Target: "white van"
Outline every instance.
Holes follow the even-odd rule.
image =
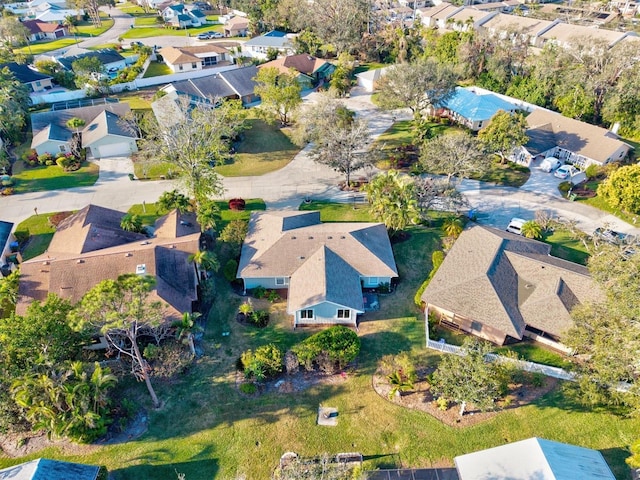
[[[540,165],[540,169],[545,172],[551,172],[557,169],[562,163],[560,160],[554,157],[547,157],[542,161]]]
[[[520,235],[522,234],[521,231],[522,227],[526,222],[527,221],[519,218],[512,218],[509,224],[506,229],[506,231],[512,233]]]

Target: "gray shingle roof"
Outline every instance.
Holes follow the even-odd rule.
[[[251,66],[243,67],[237,69],[229,70],[220,73],[220,75],[238,95],[242,97],[253,94],[255,89],[256,83],[253,79],[257,75],[258,71],[256,66],[252,65]]]
[[[288,297],[288,313],[293,313],[301,309],[327,302],[364,312],[362,290],[358,272],[338,255],[326,246],[322,246],[291,275]]]
[[[103,111],[89,123],[85,127],[82,132],[82,139],[83,147],[91,146],[93,143],[109,135],[114,135],[122,137],[132,138],[134,137],[133,133],[126,130],[119,123],[119,116],[109,111]]]
[[[17,62],[1,63],[0,65],[0,69],[8,68],[14,76],[19,82],[23,84],[41,80],[50,79],[53,77],[43,74],[37,71],[33,70],[26,65],[15,63]]]
[[[64,57],[58,57],[57,61],[64,66],[67,70],[71,70],[73,62],[86,57],[95,57],[104,65],[124,60],[124,57],[115,50],[110,48],[107,48],[76,55]]]
[[[521,339],[527,325],[559,337],[573,324],[569,312],[577,303],[600,298],[602,294],[590,277],[586,267],[549,256],[550,246],[546,244],[494,229],[472,225],[457,240],[422,296],[424,302],[495,328],[514,338]]]

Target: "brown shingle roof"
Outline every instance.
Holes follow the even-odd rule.
[[[149,238],[136,234],[134,241],[122,242],[129,232],[119,230],[119,220],[123,213],[90,205],[62,222],[51,243],[58,250],[54,251],[50,247],[47,253],[23,263],[21,267],[19,298],[15,311],[19,314],[24,313],[29,304],[35,300],[44,301],[48,293],[54,293],[75,303],[89,290],[104,279],[115,279],[124,274],[147,274],[155,277],[157,283],[152,297],[169,304],[164,316],[175,317],[186,311],[191,311],[192,301],[197,300],[195,267],[187,258],[198,251],[200,230],[194,219],[192,227],[176,226],[177,235]],[[88,249],[81,247],[89,243],[94,232],[100,234],[102,247]],[[173,212],[163,218],[179,218]],[[193,229],[194,233],[182,231],[183,227]],[[166,225],[158,228],[166,233]],[[101,220],[100,228],[96,227]]]
[[[533,35],[538,33],[552,24],[550,21],[521,16],[500,13],[495,16],[484,23],[483,22],[482,28],[491,30],[497,32],[517,32],[529,35]]]
[[[228,20],[224,25],[225,27],[233,29],[238,29],[247,28],[249,24],[249,19],[244,17],[239,16],[235,16]]]
[[[590,277],[586,267],[549,256],[550,249],[549,245],[495,229],[474,225],[463,232],[452,248],[422,296],[424,302],[497,329],[514,338],[521,339],[526,325],[545,331],[557,337],[562,334],[573,324],[568,312],[578,303],[600,298],[601,293]]]
[[[616,135],[606,129],[560,115],[561,114],[542,109],[537,109],[527,116],[526,121],[529,128],[527,133],[531,139],[534,150],[541,148],[545,150],[557,146],[567,150],[602,163],[612,160],[611,156],[622,147],[629,147],[629,145],[618,139]],[[536,145],[541,142],[547,145]],[[552,146],[549,142],[554,143]]]
[[[65,29],[65,27],[58,23],[49,23],[36,20],[26,20],[21,23],[33,34],[40,33],[53,33],[59,30]]]
[[[605,41],[608,45],[613,45],[626,36],[626,32],[620,32],[579,25],[563,23],[557,23],[543,33],[540,37],[546,40],[556,40],[559,42],[568,44],[573,43],[578,43],[584,39]]]
[[[196,221],[195,213],[181,213],[176,209],[175,209],[166,215],[156,220],[155,225],[155,237],[160,238],[176,238],[200,232],[200,227]]]
[[[298,55],[291,55],[279,58],[261,65],[257,68],[276,68],[283,73],[288,73],[290,68],[307,75],[311,75],[328,63],[324,60],[305,54],[300,54]]]
[[[159,52],[167,63],[174,64],[197,62],[201,61],[201,59],[189,53],[183,51],[175,47],[163,47]]]
[[[254,212],[251,216],[248,233],[243,245],[238,273],[239,278],[290,276],[310,257],[321,247],[327,246],[363,276],[397,277],[397,270],[387,232],[383,224],[375,223],[319,223],[319,212]]]

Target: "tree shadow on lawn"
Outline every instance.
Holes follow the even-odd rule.
[[[602,449],[600,451],[609,466],[613,472],[616,478],[629,478],[630,469],[626,466],[625,459],[629,457],[631,452],[627,449],[616,447],[614,448]]]
[[[401,333],[390,331],[381,331],[376,333],[366,334],[361,337],[361,346],[360,353],[363,363],[363,369],[362,373],[371,374],[376,370],[378,360],[385,355],[395,355],[405,351],[411,350],[414,344],[408,336]]]
[[[153,464],[154,458],[145,457],[140,459],[144,464],[131,466],[111,471],[109,477],[119,480],[134,480],[156,478],[161,478],[170,479],[177,478],[176,473],[185,474],[185,478],[189,480],[209,480],[216,477],[219,470],[218,460],[214,459],[209,459],[195,460],[177,463]],[[164,451],[158,452],[158,457],[170,458],[170,452]],[[199,453],[196,457],[201,456]]]
[[[536,400],[533,404],[540,408],[556,408],[568,412],[583,413],[606,414],[613,415],[620,418],[628,417],[632,409],[623,405],[586,404],[579,399],[580,391],[577,383],[566,381],[560,381],[559,385],[549,393]]]

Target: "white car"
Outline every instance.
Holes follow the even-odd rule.
[[[560,160],[554,157],[547,157],[541,162],[540,167],[541,170],[548,173],[553,171],[560,167],[562,163]]]
[[[580,171],[575,167],[571,165],[563,165],[554,172],[554,176],[561,179],[569,179],[578,173]]]
[[[506,231],[512,233],[520,235],[522,234],[521,231],[522,227],[526,221],[526,220],[518,218],[512,218],[509,224],[506,229]]]

